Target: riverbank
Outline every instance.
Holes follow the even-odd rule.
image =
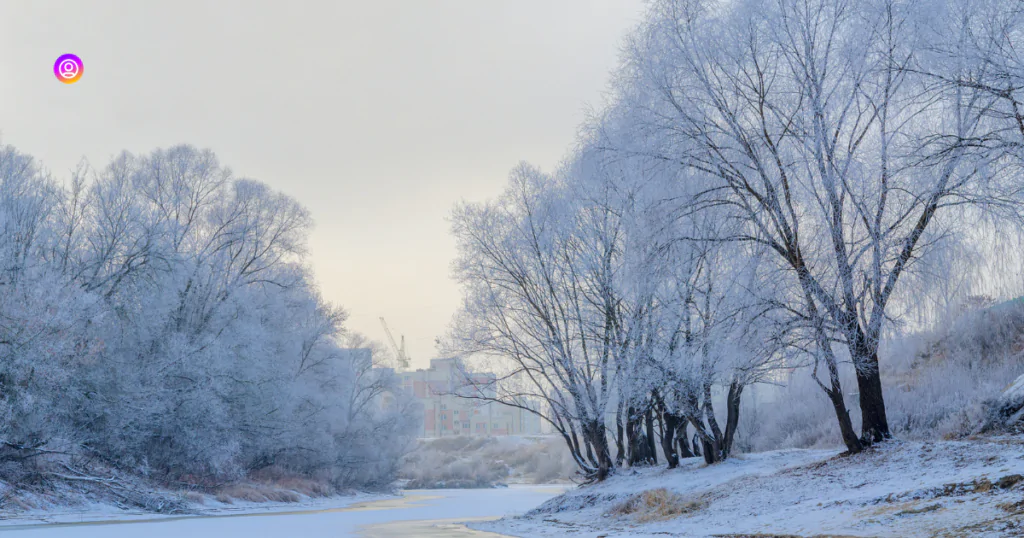
[[[679,469],[651,468],[621,472],[602,483],[571,490],[520,517],[471,524],[471,528],[521,537],[560,537],[570,533],[577,538],[660,536],[690,537],[845,536],[874,537],[984,537],[1000,538],[1024,535],[1024,437],[1004,437],[965,441],[913,442],[892,441],[854,456],[842,456],[839,450],[787,450],[737,456],[723,463],[708,467],[695,459],[684,460]]]
[[[238,536],[325,538],[382,538],[392,536],[409,536],[441,538],[494,536],[464,528],[459,523],[465,521],[479,521],[521,514],[564,491],[564,486],[513,486],[506,488],[475,490],[424,490],[404,491],[396,496],[378,499],[339,498],[312,500],[286,506],[234,507],[201,514],[178,516],[155,516],[151,514],[110,514],[99,511],[83,515],[83,521],[75,521],[72,514],[48,514],[49,521],[19,519],[2,521],[0,533],[30,530],[32,538],[134,538],[141,535],[150,538],[166,538],[186,536],[190,538],[218,538]]]
[[[160,514],[137,509],[125,508],[101,502],[93,502],[70,506],[0,512],[0,531],[47,526],[137,522],[144,523],[211,517],[223,517],[300,514],[336,510],[360,510],[380,502],[380,509],[388,509],[387,502],[397,503],[405,501],[402,495],[394,494],[353,493],[353,494],[322,497],[309,497],[296,494],[299,500],[288,502],[273,501],[259,502],[236,500],[222,502],[212,498],[201,503],[188,502],[180,513]]]

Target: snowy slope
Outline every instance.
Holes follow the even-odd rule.
[[[657,468],[623,472],[601,484],[579,488],[550,501],[520,518],[472,524],[476,528],[518,536],[576,536],[582,538],[633,536],[703,536],[771,534],[916,537],[923,536],[1024,536],[1024,480],[1018,483],[1013,475],[1024,475],[1024,438],[1001,438],[982,441],[951,441],[914,443],[894,441],[860,455],[849,457],[839,456],[839,451],[790,450],[747,455],[708,468],[694,458],[676,470]],[[641,524],[639,514],[618,515],[615,507],[639,492],[666,487],[696,508],[682,516]]]

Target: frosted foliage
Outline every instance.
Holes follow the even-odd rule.
[[[161,479],[211,485],[272,465],[333,481],[338,488],[388,484],[409,439],[410,424],[402,401],[386,412],[378,397],[394,388],[394,377],[374,369],[354,347],[366,347],[343,331],[346,312],[322,300],[303,258],[311,217],[299,203],[257,181],[234,177],[210,151],[180,146],[143,155],[122,154],[96,172],[82,165],[66,183],[50,178],[31,158],[10,147],[0,147],[0,411],[4,461],[23,461],[27,455],[57,452],[79,458],[98,459],[123,470]]]
[[[502,195],[488,202],[458,204],[451,219],[459,252],[453,270],[465,297],[445,342],[451,354],[488,362],[505,376],[476,396],[532,409],[560,432],[584,475],[601,480],[613,467],[677,461],[698,451],[711,464],[739,451],[843,443],[852,454],[895,435],[909,437],[957,436],[970,432],[986,414],[986,402],[1020,374],[1023,325],[1014,307],[992,307],[1024,292],[1020,243],[1024,210],[1024,59],[1020,55],[1024,16],[1018,1],[926,0],[737,2],[705,0],[654,0],[627,41],[605,106],[593,114],[561,165],[550,173],[519,164]]]

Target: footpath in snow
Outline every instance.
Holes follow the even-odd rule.
[[[655,536],[703,537],[708,536],[746,537],[791,536],[926,537],[1024,537],[1024,439],[1017,436],[970,441],[912,442],[892,441],[855,456],[841,456],[839,450],[787,450],[736,456],[712,467],[695,458],[684,461],[678,469],[650,468],[621,471],[603,483],[580,487],[553,499],[521,517],[470,524],[473,528],[522,537],[554,537],[571,536],[581,538]]]

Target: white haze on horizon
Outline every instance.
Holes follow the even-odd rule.
[[[459,301],[458,289],[448,276],[454,250],[445,216],[458,199],[480,200],[498,194],[511,168],[522,158],[553,168],[575,136],[588,104],[599,105],[624,36],[641,19],[641,0],[476,2],[467,0],[429,2],[128,2],[0,2],[0,103],[0,140],[35,156],[56,176],[63,177],[84,157],[97,168],[124,149],[139,154],[181,143],[212,149],[238,175],[258,179],[290,195],[310,209],[315,220],[310,260],[326,298],[350,311],[348,328],[385,341],[378,317],[385,316],[396,335],[405,334],[415,366],[425,366]],[[51,66],[58,55],[70,52],[81,56],[85,70],[79,83],[65,86],[54,79]]]

